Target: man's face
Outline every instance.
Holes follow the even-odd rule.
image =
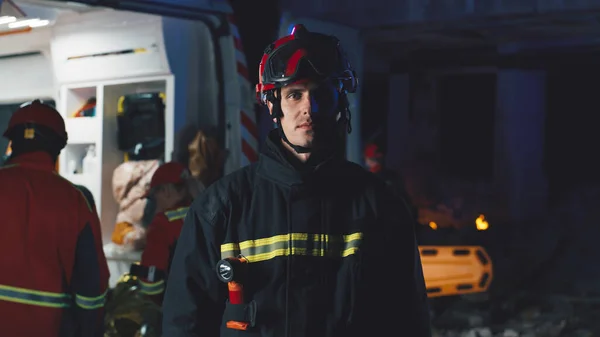
[[[320,132],[335,132],[332,130],[327,130],[326,124],[330,124],[336,120],[338,113],[338,106],[339,92],[335,86],[329,82],[325,82],[318,85],[313,82],[298,84],[293,84],[286,86],[281,89],[281,107],[283,114],[281,118],[281,126],[290,143],[299,146],[309,148],[313,146],[316,136],[318,139]],[[269,103],[269,108],[272,112],[273,105]]]

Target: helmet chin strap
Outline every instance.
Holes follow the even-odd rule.
[[[278,117],[277,119],[277,123],[279,130],[280,135],[283,141],[291,147],[296,153],[300,154],[311,153],[313,149],[311,148],[292,144],[288,139],[283,130],[280,123],[280,119]]]

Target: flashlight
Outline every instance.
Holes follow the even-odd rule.
[[[236,305],[245,304],[243,291],[244,287],[242,282],[244,274],[244,266],[248,261],[242,257],[235,258],[235,256],[218,261],[216,269],[218,278],[223,282],[227,283],[229,294],[229,302]],[[250,324],[249,322],[229,321],[225,325],[229,328],[237,330],[247,330]]]

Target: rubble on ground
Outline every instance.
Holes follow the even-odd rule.
[[[491,300],[482,294],[464,296],[456,299],[450,305],[446,304],[444,309],[440,310],[433,299],[432,306],[436,311],[433,315],[434,337],[587,337],[600,336],[600,297],[553,295],[539,295],[535,296],[522,293],[503,300]]]

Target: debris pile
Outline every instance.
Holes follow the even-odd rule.
[[[492,300],[481,294],[465,296],[441,305],[432,302],[434,336],[439,337],[587,337],[600,336],[600,297],[555,295],[534,295],[521,293],[510,298],[502,300],[498,299]]]

